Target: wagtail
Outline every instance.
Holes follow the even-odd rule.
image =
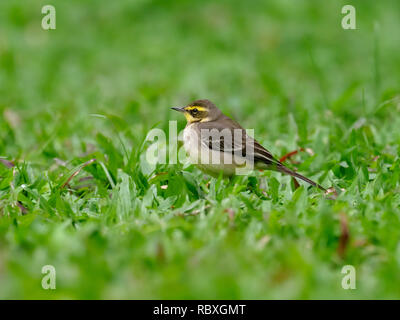
[[[221,173],[225,176],[230,176],[235,175],[237,169],[248,167],[246,168],[266,169],[278,171],[300,179],[326,192],[327,190],[320,185],[304,176],[288,168],[278,160],[267,150],[253,138],[248,135],[245,130],[238,123],[222,113],[211,101],[204,99],[202,100],[197,100],[183,107],[174,107],[172,109],[183,113],[187,121],[183,134],[184,147],[192,163],[196,164],[201,170],[210,175],[217,176]]]

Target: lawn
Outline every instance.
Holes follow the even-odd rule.
[[[0,10],[0,299],[309,299],[400,298],[400,37],[400,4],[398,0],[308,1],[219,1],[147,0],[125,1],[1,0]],[[230,180],[211,178],[187,163],[151,165],[144,157],[151,143],[145,138],[151,129],[158,128],[168,133],[169,121],[177,120],[179,132],[186,126],[183,117],[169,108],[202,98],[210,99],[226,113],[254,132],[256,138],[278,158],[301,148],[305,149],[285,161],[288,166],[328,187],[333,187],[338,195],[336,200],[329,199],[322,192],[303,183],[296,189],[290,177],[271,172],[256,172]],[[357,30],[343,30],[341,9],[346,3],[356,7]],[[56,9],[56,30],[43,30],[41,8],[50,2]],[[56,290],[42,288],[42,268],[46,265],[54,266],[56,273]],[[356,289],[342,288],[342,267],[352,265],[356,273]]]

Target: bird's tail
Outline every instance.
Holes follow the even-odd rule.
[[[292,176],[300,179],[320,189],[325,192],[327,192],[327,190],[317,183],[306,177],[282,165],[276,167],[276,169],[282,173],[288,174]]]

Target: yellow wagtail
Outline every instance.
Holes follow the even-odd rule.
[[[304,176],[288,168],[278,160],[267,150],[254,139],[250,137],[242,127],[238,123],[222,113],[211,101],[205,99],[203,100],[197,100],[184,107],[177,107],[171,108],[182,113],[186,116],[187,124],[183,133],[184,147],[189,156],[191,162],[197,165],[202,171],[213,176],[218,176],[221,171],[224,176],[231,176],[235,174],[236,170],[250,165],[251,168],[262,169],[268,169],[278,171],[300,179],[326,192],[325,188]]]

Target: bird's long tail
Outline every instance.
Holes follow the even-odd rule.
[[[282,165],[276,167],[276,169],[282,173],[288,174],[292,176],[300,179],[320,189],[325,192],[327,192],[327,190],[317,183],[302,175]]]

